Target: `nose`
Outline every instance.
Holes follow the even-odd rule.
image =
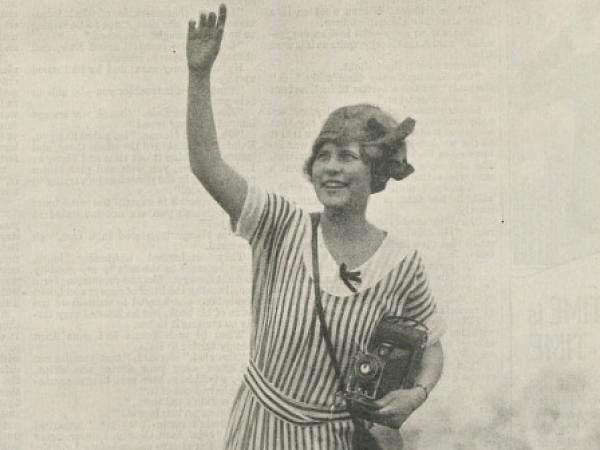
[[[341,165],[339,160],[335,157],[331,157],[325,162],[324,167],[325,172],[330,173],[338,173],[341,169]]]

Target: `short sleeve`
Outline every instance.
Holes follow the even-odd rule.
[[[267,201],[267,193],[255,185],[249,183],[246,196],[240,216],[236,223],[231,223],[232,230],[235,235],[241,237],[246,240],[250,240],[259,222]]]
[[[424,323],[428,329],[428,346],[438,341],[444,333],[446,329],[446,325],[438,310],[435,299],[430,289],[428,280],[421,257],[417,253],[415,262],[416,264],[414,274],[411,281],[409,291],[403,309],[402,316]]]
[[[272,245],[273,241],[283,236],[277,231],[286,227],[289,223],[293,216],[299,215],[299,209],[295,206],[283,196],[268,192],[261,188],[253,184],[249,184],[244,204],[237,223],[231,223],[233,233],[241,237],[249,242],[252,247],[256,247],[258,243],[262,242],[264,246]]]

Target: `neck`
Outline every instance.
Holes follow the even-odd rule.
[[[352,240],[364,235],[369,229],[369,224],[366,219],[365,210],[351,210],[345,209],[341,210],[328,208],[325,208],[321,218],[322,229],[324,234],[330,237]]]

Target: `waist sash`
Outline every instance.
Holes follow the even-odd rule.
[[[350,420],[351,416],[345,406],[341,407],[312,405],[297,401],[290,398],[285,395],[271,384],[263,375],[251,360],[244,376],[245,383],[252,392],[257,400],[268,410],[282,419],[289,422],[299,425],[318,425],[328,421]]]

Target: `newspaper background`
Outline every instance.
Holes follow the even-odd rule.
[[[445,375],[428,402],[404,426],[408,449],[598,449],[600,432],[597,341],[600,336],[600,153],[595,150],[600,137],[600,93],[595,78],[600,69],[600,5],[594,1],[390,1],[282,2],[228,1],[229,15],[223,46],[213,74],[213,100],[223,156],[241,173],[313,210],[318,206],[300,168],[325,116],[335,107],[358,102],[376,103],[400,118],[410,115],[418,120],[408,153],[417,173],[373,198],[368,215],[380,227],[402,233],[422,251],[438,302],[448,321]],[[189,172],[185,134],[186,89],[185,36],[188,19],[219,5],[215,2],[159,1],[104,2],[55,0],[47,3],[4,1],[0,7],[1,102],[0,223],[0,449],[173,449],[219,448],[227,416],[246,361],[249,319],[250,257],[246,244],[230,235],[227,219]]]

